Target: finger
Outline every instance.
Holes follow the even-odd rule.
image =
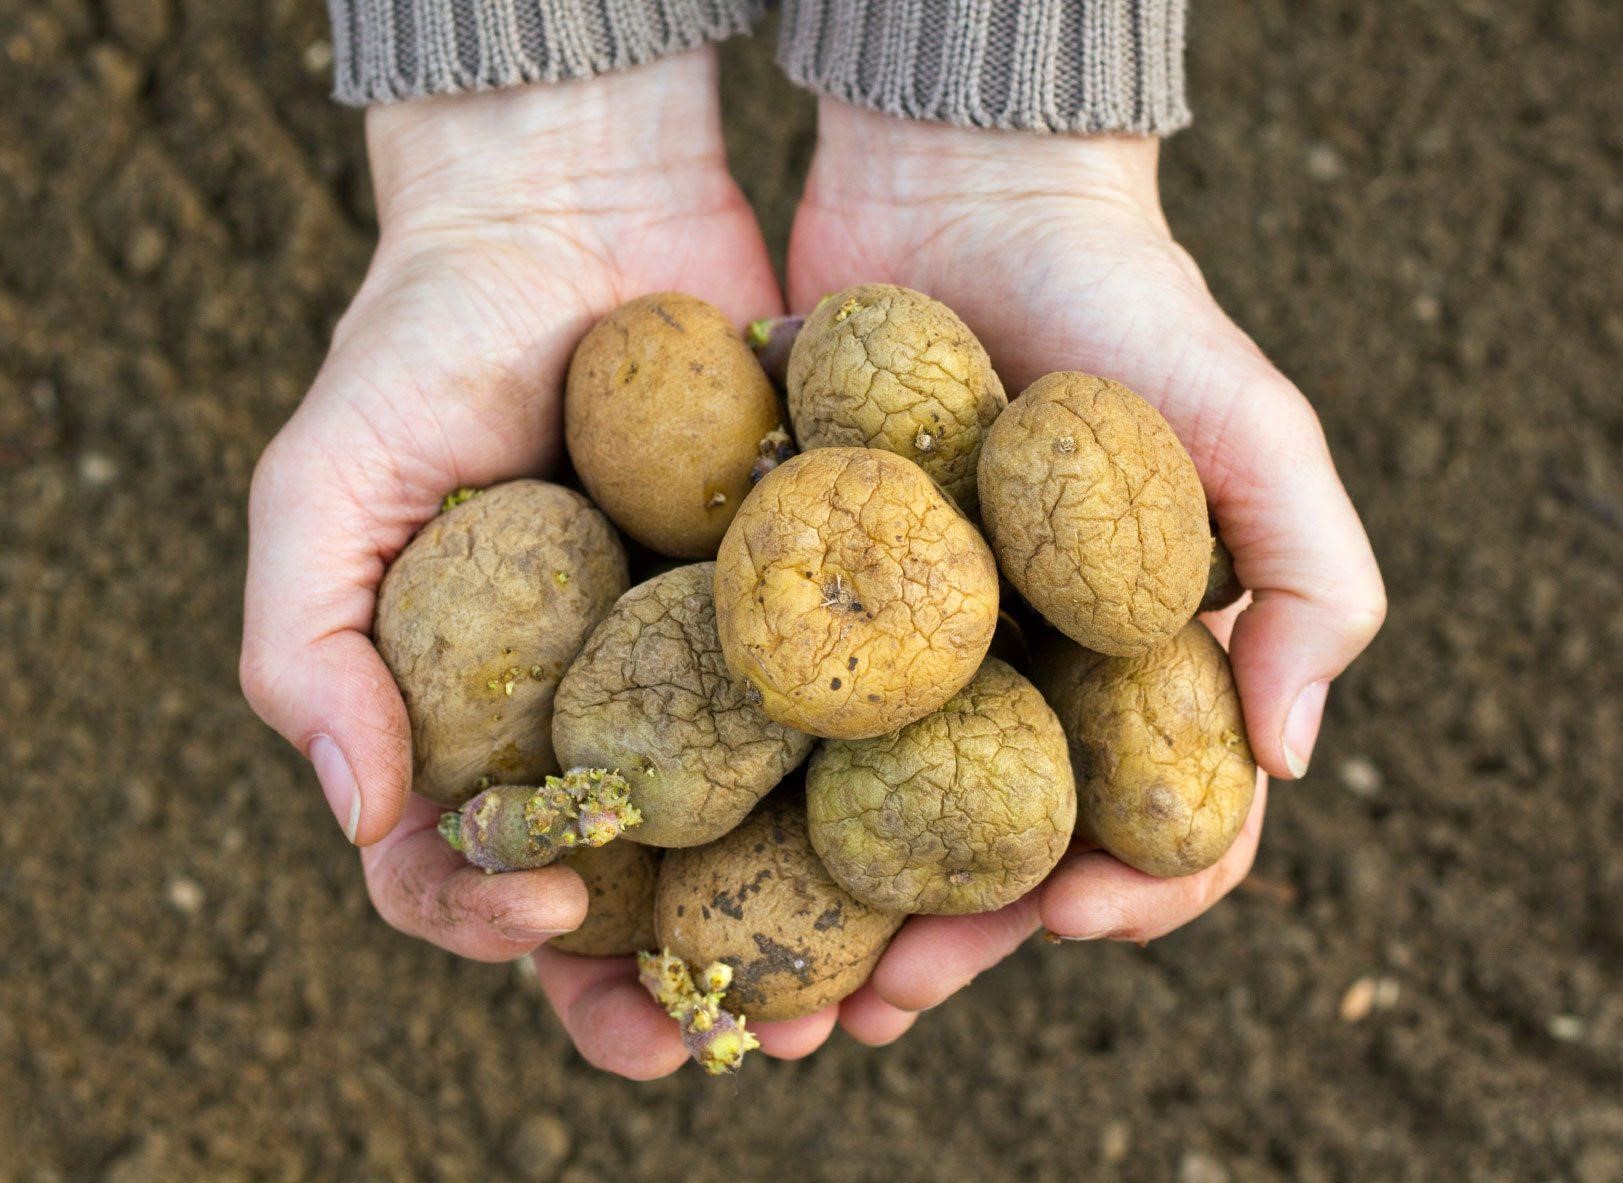
[[[1260,836],[1267,795],[1267,778],[1259,773],[1258,786],[1249,815],[1233,845],[1215,865],[1193,875],[1162,880],[1137,871],[1100,849],[1074,856],[1058,868],[1040,890],[1040,913],[1043,926],[1059,937],[1078,940],[1107,939],[1146,941],[1158,938],[1200,916],[1244,879],[1253,864]]]
[[[411,759],[409,722],[396,683],[369,640],[375,586],[382,573],[375,522],[363,527],[323,456],[295,442],[272,444],[256,471],[250,498],[250,540],[240,677],[244,692],[256,712],[311,760],[331,809],[350,840],[366,846],[392,830],[410,793]],[[388,527],[395,547],[403,543],[413,527],[403,520]]]
[[[824,1044],[834,1029],[839,1013],[839,1007],[832,1004],[813,1014],[795,1019],[757,1024],[750,1023],[748,1029],[756,1034],[764,1054],[778,1059],[793,1060],[808,1056]]]
[[[677,1025],[652,999],[639,982],[634,958],[578,958],[543,947],[533,957],[542,990],[580,1054],[593,1066],[633,1080],[646,1081],[670,1075],[689,1059]]]
[[[486,961],[510,960],[528,953],[550,937],[576,928],[585,918],[588,894],[579,876],[561,866],[493,875],[469,865],[461,854],[451,848],[434,828],[441,810],[421,798],[414,798],[396,830],[361,853],[368,891],[378,912],[391,926],[465,957]]]
[[[908,919],[887,948],[870,980],[881,999],[895,1008],[918,1012],[936,1006],[971,982],[981,972],[1000,962],[1033,933],[1038,925],[1037,896],[1033,893],[995,912],[964,916],[919,916]]]
[[[1270,376],[1234,403],[1210,449],[1198,456],[1212,501],[1217,526],[1232,551],[1237,576],[1252,593],[1251,604],[1235,618],[1230,655],[1253,750],[1260,765],[1272,775],[1296,779],[1305,773],[1317,736],[1329,685],[1370,642],[1386,616],[1386,596],[1375,556],[1357,515],[1339,479],[1318,421],[1300,394],[1270,370]]]
[[[870,981],[840,1003],[839,1010],[839,1025],[854,1039],[870,1047],[884,1046],[897,1040],[911,1028],[918,1019],[917,1012],[900,1009],[884,1001]]]

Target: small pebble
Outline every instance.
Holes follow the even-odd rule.
[[[1581,1039],[1584,1033],[1584,1024],[1578,1016],[1569,1014],[1559,1014],[1551,1017],[1548,1022],[1548,1032],[1554,1038],[1563,1042],[1575,1042]]]
[[[1338,1008],[1338,1014],[1342,1021],[1351,1024],[1357,1023],[1368,1017],[1373,1011],[1390,1009],[1397,1004],[1400,993],[1399,983],[1393,978],[1365,976],[1354,982],[1343,996]]]
[[[123,259],[126,268],[137,277],[151,274],[162,262],[167,252],[167,239],[161,230],[150,224],[141,224],[134,229],[124,246]]]
[[[515,1129],[507,1145],[507,1161],[516,1176],[528,1183],[547,1183],[555,1178],[571,1151],[570,1133],[564,1122],[556,1116],[546,1113],[537,1113],[522,1120]]]
[[[1101,1136],[1100,1149],[1102,1157],[1109,1163],[1119,1163],[1125,1160],[1130,1150],[1131,1140],[1131,1129],[1125,1121],[1113,1120],[1106,1125]]]
[[[1347,170],[1343,158],[1334,146],[1322,141],[1310,146],[1306,156],[1306,170],[1309,178],[1316,182],[1326,184],[1335,182],[1343,178]]]
[[[80,455],[77,467],[79,479],[85,485],[91,488],[100,488],[109,484],[119,476],[119,468],[117,462],[107,455],[97,452],[85,452]]]
[[[1428,295],[1420,295],[1413,301],[1412,310],[1415,318],[1423,324],[1430,325],[1437,323],[1441,316],[1442,310],[1441,304],[1435,297]]]
[[[1178,1168],[1178,1183],[1229,1183],[1230,1173],[1222,1163],[1212,1156],[1200,1151],[1188,1151],[1183,1155]]]
[[[1343,761],[1338,770],[1339,781],[1347,791],[1358,797],[1367,799],[1378,795],[1383,785],[1383,777],[1377,766],[1368,759],[1361,757],[1352,757]]]
[[[169,881],[165,889],[166,898],[170,905],[183,914],[189,916],[194,915],[202,908],[206,897],[203,887],[193,879],[185,876],[177,876]]]
[[[312,42],[302,53],[302,63],[307,71],[314,73],[320,73],[328,69],[334,61],[334,51],[331,42],[323,39]]]

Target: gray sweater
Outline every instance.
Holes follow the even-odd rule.
[[[785,0],[778,59],[791,78],[812,90],[889,114],[974,126],[1068,132],[1124,131],[1165,135],[1188,123],[1182,63],[1186,0]],[[747,31],[764,10],[763,0],[329,0],[336,55],[336,98],[359,104],[580,77],[626,68]]]

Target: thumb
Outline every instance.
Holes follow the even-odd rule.
[[[1236,621],[1231,640],[1231,659],[1254,754],[1266,772],[1286,779],[1304,775],[1317,737],[1330,684],[1371,641],[1385,618],[1387,600],[1371,545],[1339,479],[1322,430],[1305,398],[1272,369],[1235,401],[1204,468],[1217,476],[1208,482],[1217,527],[1234,556],[1236,574],[1254,597]]]
[[[409,795],[412,773],[410,730],[405,707],[392,676],[367,637],[382,562],[366,530],[346,527],[343,506],[350,504],[341,487],[321,481],[322,458],[307,455],[296,445],[276,440],[261,459],[250,494],[250,534],[240,678],[247,700],[264,720],[310,759],[331,808],[349,840],[363,846],[377,841],[394,829]]]

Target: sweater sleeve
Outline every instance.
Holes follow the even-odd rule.
[[[335,55],[335,99],[348,104],[361,105],[440,94],[583,77],[630,67],[746,31],[764,10],[764,0],[328,0]]]
[[[794,81],[833,98],[893,115],[980,127],[1081,133],[1120,132],[1166,135],[1188,124],[1183,71],[1185,0],[786,0],[778,57]]]

